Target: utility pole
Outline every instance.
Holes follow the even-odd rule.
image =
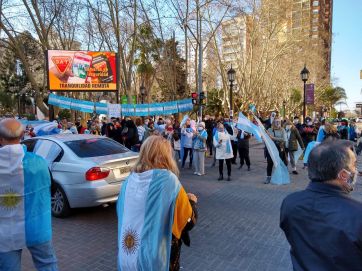
[[[198,96],[199,98],[203,90],[202,73],[203,58],[202,33],[202,24],[200,10],[199,1],[197,1],[197,15],[198,21],[197,19],[198,29],[198,34],[199,38],[198,42],[199,48],[198,46],[199,51],[199,55],[198,72]],[[199,109],[199,117],[201,121],[202,119],[202,106],[200,102]]]

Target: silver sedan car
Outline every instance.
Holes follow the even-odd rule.
[[[51,136],[37,137],[23,141],[29,152],[33,152],[43,157],[48,163],[52,179],[51,200],[52,214],[57,217],[64,217],[70,214],[71,208],[88,207],[101,205],[116,201],[119,193],[122,181],[128,176],[138,157],[138,153],[133,152],[117,142],[111,139],[104,137],[92,135],[82,135],[60,134]]]

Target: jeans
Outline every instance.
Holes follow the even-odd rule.
[[[34,246],[28,248],[32,256],[33,262],[36,270],[41,271],[58,271],[57,260],[53,248],[52,244],[49,240],[49,242]],[[19,250],[12,251],[6,252],[0,252],[0,271],[21,271],[21,259],[22,249]]]
[[[188,148],[184,147],[184,153],[182,163],[182,169],[185,165],[186,160],[188,156],[188,153],[190,157],[189,160],[189,165],[190,169],[192,167],[193,155],[193,150],[192,148]]]
[[[195,172],[199,173],[203,175],[205,174],[205,169],[204,171],[205,165],[205,151],[201,151],[195,150],[193,159],[194,159]]]

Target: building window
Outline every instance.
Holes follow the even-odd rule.
[[[312,29],[313,33],[314,32],[318,31],[318,26],[313,26]]]
[[[319,6],[319,1],[313,1],[313,6],[315,7]]]
[[[319,10],[317,9],[313,9],[313,14],[318,14],[319,12]]]
[[[312,39],[317,39],[318,37],[317,33],[316,35],[315,33],[313,36],[312,34]]]

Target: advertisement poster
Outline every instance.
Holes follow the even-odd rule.
[[[314,84],[306,84],[306,104],[309,105],[313,105],[314,103]]]
[[[48,74],[49,91],[116,91],[117,89],[116,54],[112,52],[101,52],[79,51],[49,50],[47,52]]]

